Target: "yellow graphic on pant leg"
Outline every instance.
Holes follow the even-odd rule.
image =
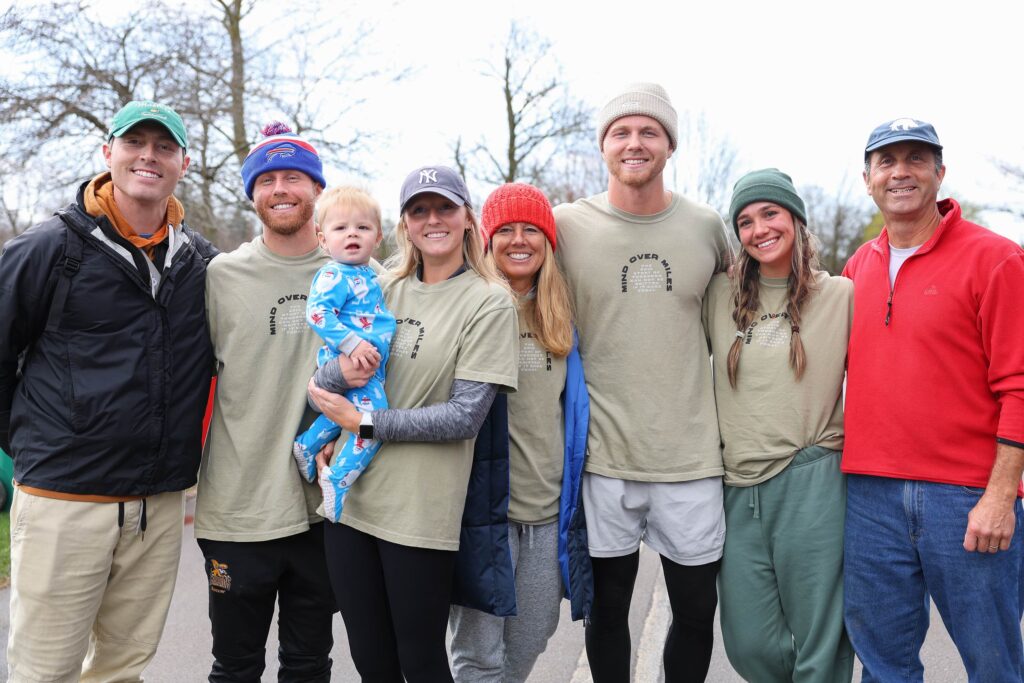
[[[231,578],[228,572],[228,565],[211,558],[210,581],[210,587],[211,591],[223,593],[231,589]]]

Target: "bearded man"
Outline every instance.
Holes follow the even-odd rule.
[[[261,234],[210,264],[207,282],[207,307],[218,378],[206,456],[200,471],[194,531],[204,555],[209,585],[209,612],[212,625],[214,662],[210,682],[259,681],[265,666],[265,647],[276,603],[279,607],[279,680],[330,681],[334,599],[326,569],[321,518],[315,512],[321,501],[320,489],[302,479],[292,459],[292,441],[312,422],[305,395],[320,341],[305,321],[306,298],[314,275],[328,258],[318,245],[313,216],[315,202],[325,185],[321,161],[314,147],[280,123],[264,127],[264,138],[251,149],[241,169],[245,187],[263,226]]]

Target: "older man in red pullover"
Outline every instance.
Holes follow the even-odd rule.
[[[973,681],[1024,681],[1024,660],[1020,624],[1024,611],[1021,476],[1024,465],[1024,249],[963,217],[960,205],[953,199],[936,200],[945,172],[938,135],[930,124],[904,118],[884,123],[872,132],[865,150],[864,183],[886,221],[880,236],[859,248],[843,272],[855,282],[855,312],[849,348],[846,411],[846,441],[842,469],[849,474],[845,548],[845,618],[851,641],[864,666],[864,681],[923,680],[919,651],[928,628],[929,598],[934,601]]]

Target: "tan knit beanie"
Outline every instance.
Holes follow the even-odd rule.
[[[654,83],[634,83],[627,86],[622,93],[612,98],[601,110],[597,119],[597,128],[599,148],[603,149],[603,140],[608,129],[614,121],[625,116],[642,115],[656,119],[664,128],[670,139],[671,148],[676,149],[678,138],[678,116],[664,88]]]

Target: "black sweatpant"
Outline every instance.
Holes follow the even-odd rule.
[[[716,582],[720,561],[696,566],[683,566],[662,557],[662,566],[673,617],[664,648],[665,683],[684,683],[704,681],[708,672],[713,646],[713,625],[717,602]],[[628,619],[630,605],[639,563],[639,550],[629,555],[612,558],[592,558],[595,593],[591,616],[585,635],[588,659],[594,683],[627,683],[630,679],[631,646]]]
[[[452,680],[445,642],[456,553],[401,545],[382,540],[342,524],[327,523],[324,527],[328,569],[346,628],[352,659],[364,683],[437,683]]]
[[[275,602],[279,602],[278,632],[279,642],[279,683],[329,683],[331,674],[332,618],[336,608],[327,573],[321,525],[316,523],[308,531],[280,539],[252,542],[233,542],[199,539],[209,584],[209,614],[212,626],[214,663],[209,678],[210,683],[258,683],[265,668],[266,643],[273,616]]]

